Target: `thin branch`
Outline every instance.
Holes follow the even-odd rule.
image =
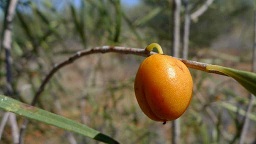
[[[70,144],[77,144],[77,142],[73,134],[72,133],[67,131],[65,134]]]
[[[79,100],[80,104],[80,108],[81,118],[81,123],[84,124],[90,123],[89,122],[89,118],[86,114],[86,106],[87,96],[89,95],[86,95]],[[88,143],[87,139],[86,138],[82,138],[82,143]]]
[[[250,96],[249,103],[247,108],[246,113],[244,117],[244,119],[243,128],[242,128],[240,137],[239,144],[244,144],[245,142],[245,138],[248,131],[249,125],[250,118],[249,120],[249,115],[251,112],[255,98],[255,96],[251,94]]]
[[[86,110],[85,112],[86,106],[86,99],[87,95],[85,96],[84,97],[80,99],[80,104],[81,118],[81,122],[84,124],[88,123],[89,120],[87,116],[86,115]]]
[[[41,94],[44,91],[45,87],[49,81],[57,71],[66,66],[73,63],[75,61],[84,56],[91,55],[89,54],[105,53],[109,53],[111,52],[123,54],[129,54],[147,57],[153,54],[156,54],[153,52],[149,52],[144,49],[140,48],[133,48],[114,46],[104,46],[100,47],[96,47],[88,50],[79,51],[75,54],[67,59],[60,63],[55,65],[46,76],[43,80],[32,101],[31,105],[36,105]],[[219,72],[213,71],[208,71],[205,67],[209,65],[205,63],[195,62],[197,61],[191,61],[183,59],[178,59],[181,60],[186,66],[187,64],[187,67],[211,73],[221,74]],[[22,143],[22,139],[21,137],[23,136],[28,123],[28,121],[26,118],[22,125],[20,131],[20,143]]]
[[[173,31],[172,35],[173,39],[172,42],[173,40],[172,55],[175,57],[179,57],[180,41],[180,17],[181,5],[181,1],[179,0],[174,0],[173,3],[173,20],[172,18],[173,22]]]
[[[45,78],[41,84],[32,101],[31,105],[35,105],[37,102],[41,94],[44,90],[46,85],[55,73],[60,69],[72,63],[78,59],[84,56],[92,54],[103,53],[109,53],[111,52],[123,54],[131,54],[146,57],[156,53],[152,52],[150,52],[150,53],[144,49],[140,48],[131,48],[115,46],[103,46],[101,47],[97,47],[87,50],[79,51],[75,54],[64,61],[60,63],[55,65],[51,71],[47,74]],[[209,65],[209,64],[193,61],[177,58],[180,60],[188,67],[190,68],[199,70],[204,71],[210,73],[214,73],[224,75],[220,73],[215,71],[210,71],[205,68]]]
[[[180,125],[180,119],[175,119],[177,120],[172,121],[172,126],[171,124],[172,130],[172,144],[179,144],[180,142],[180,128],[181,130]]]
[[[11,127],[12,131],[13,142],[14,144],[18,144],[19,142],[19,130],[17,122],[16,115],[14,113],[10,113],[9,118],[9,123]]]
[[[11,69],[12,61],[11,53],[12,35],[12,25],[13,19],[15,12],[16,7],[18,0],[11,0],[7,2],[6,11],[5,9],[4,23],[2,35],[2,38],[1,49],[3,48],[5,51],[5,56],[6,74],[6,79],[7,95],[12,97],[13,96],[12,79],[12,73]],[[11,130],[12,134],[13,142],[14,144],[18,143],[19,138],[18,123],[17,125],[16,115],[12,113],[10,113],[8,117],[12,131]]]
[[[23,144],[23,142],[24,138],[23,140],[25,133],[26,129],[29,122],[29,120],[28,119],[24,119],[24,120],[21,126],[20,130],[20,134],[18,135],[20,135],[19,140],[19,144]]]
[[[18,1],[16,0],[12,0],[7,3],[7,7],[6,7],[4,23],[3,31],[2,35],[3,35],[2,43],[1,47],[5,50],[5,56],[6,72],[7,90],[7,95],[12,96],[13,91],[12,88],[11,84],[12,82],[11,65],[12,60],[11,59],[11,53],[12,35],[12,23],[16,6]]]
[[[5,112],[3,117],[2,118],[1,124],[0,127],[0,140],[1,140],[4,129],[5,126],[9,117],[10,113],[11,112]]]
[[[174,0],[173,3],[173,34],[173,40],[172,55],[175,57],[180,57],[180,20],[181,4],[181,0]],[[171,126],[172,134],[172,144],[179,144],[180,142],[180,121],[181,120],[177,119],[173,121],[172,122]]]
[[[198,17],[200,17],[208,8],[213,2],[215,0],[207,0],[199,9],[190,15],[190,16],[193,21],[197,21]]]
[[[8,2],[7,3],[7,7],[5,13],[4,26],[3,28],[2,39],[3,37],[1,47],[5,49],[11,49],[11,45],[12,39],[11,34],[12,36],[12,23],[15,11],[15,10],[18,0],[12,0]]]
[[[32,101],[31,105],[35,105],[37,102],[41,94],[44,90],[46,85],[55,73],[62,68],[72,63],[82,57],[87,55],[101,53],[109,53],[111,52],[123,54],[129,54],[147,57],[153,54],[155,54],[154,52],[150,52],[150,53],[144,49],[140,48],[133,48],[114,46],[103,46],[101,47],[97,47],[87,50],[79,51],[75,54],[67,59],[60,63],[55,65],[52,69],[46,76],[35,95],[33,100]],[[209,64],[193,61],[177,58],[180,60],[188,67],[190,68],[199,70],[204,71],[210,73],[214,73],[224,75],[220,73],[215,71],[210,71],[205,68],[209,65]]]
[[[189,0],[184,0],[185,13],[184,20],[184,28],[183,43],[183,58],[186,59],[188,58],[189,45],[189,41],[190,25],[190,19],[191,21],[190,17],[189,2]]]
[[[54,99],[54,104],[56,108],[57,114],[62,115],[62,108],[61,103],[55,94]],[[66,137],[70,144],[77,144],[77,142],[72,132],[66,131],[65,133],[65,137]]]
[[[45,78],[42,82],[33,99],[31,103],[31,105],[35,106],[41,94],[44,90],[46,85],[55,73],[60,69],[72,63],[76,60],[84,56],[97,53],[102,53],[113,52],[125,54],[131,54],[143,56],[149,56],[150,54],[149,52],[144,50],[145,49],[132,48],[120,47],[108,46],[105,46],[101,47],[96,47],[89,50],[79,51],[77,53],[70,57],[66,60],[60,63],[55,65],[51,71],[47,74]],[[19,144],[22,144],[23,142],[23,137],[25,133],[29,120],[27,119],[25,119],[22,124],[21,128],[20,129],[20,137]]]
[[[143,49],[130,48],[122,47],[108,46],[104,46],[102,47],[96,47],[92,49],[88,50],[80,51],[78,52],[74,55],[70,57],[66,60],[54,66],[53,68],[48,74],[43,81],[35,95],[33,100],[32,101],[31,105],[33,105],[34,106],[37,102],[39,98],[39,97],[43,91],[45,87],[45,86],[55,73],[61,68],[67,65],[72,63],[76,60],[84,56],[96,53],[104,53],[113,52],[127,54],[131,54],[145,56],[149,56],[149,53]]]

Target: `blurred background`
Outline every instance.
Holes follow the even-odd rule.
[[[149,43],[156,42],[160,44],[166,54],[206,63],[216,64],[239,69],[251,71],[252,67],[252,54],[254,42],[254,13],[256,4],[256,0],[248,0],[244,1],[238,0],[227,1],[217,0],[182,0],[179,8],[180,16],[178,33],[180,34],[176,47],[180,50],[175,52],[175,42],[177,38],[175,19],[176,1],[168,0],[32,0],[19,0],[16,9],[13,24],[11,57],[12,61],[12,85],[15,98],[26,103],[31,103],[32,99],[46,74],[53,68],[54,64],[62,62],[79,50],[89,49],[97,46],[112,45],[128,47],[145,48]],[[136,72],[144,57],[113,53],[89,55],[58,71],[48,84],[39,101],[37,106],[85,124],[110,136],[123,143],[153,144],[171,143],[172,136],[171,131],[171,121],[164,125],[160,122],[154,122],[143,114],[137,103],[133,89],[133,84]],[[238,143],[241,136],[245,115],[250,99],[250,93],[231,78],[190,69],[194,82],[194,89],[193,96],[190,106],[180,119],[180,143]],[[45,125],[35,121],[31,121],[24,137],[24,144],[54,144],[58,143],[67,144],[74,142],[79,143],[97,143],[96,141],[85,138],[80,135],[73,134],[52,126]],[[244,143],[256,143],[256,101],[253,101],[251,113],[247,116],[250,121]],[[0,93],[3,94],[7,92],[6,81],[5,53],[3,49],[0,50]],[[1,143],[12,143],[11,128],[7,126],[2,135]],[[0,0],[0,15],[1,20],[0,27],[2,32],[7,0]],[[19,127],[24,118],[17,115]],[[206,8],[200,15],[196,15],[202,8]],[[0,118],[3,118],[4,111],[0,112]],[[187,49],[188,53],[184,56],[183,52]],[[186,36],[189,31],[189,40]],[[70,134],[74,139],[70,140]]]

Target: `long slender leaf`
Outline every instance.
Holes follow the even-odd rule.
[[[111,1],[110,1],[113,5],[115,8],[115,14],[116,12],[115,21],[116,24],[115,25],[115,32],[113,41],[115,42],[119,42],[120,32],[121,34],[122,18],[121,4],[120,0],[113,0]]]
[[[159,14],[162,10],[161,8],[157,7],[155,8],[142,18],[141,19],[137,19],[134,23],[135,26],[138,26],[143,25],[152,19]]]
[[[40,45],[44,43],[48,43],[46,41],[48,37],[53,36],[51,35],[55,35],[57,40],[59,41],[62,46],[62,47],[66,48],[65,44],[62,42],[64,41],[60,34],[59,33],[58,29],[57,29],[61,24],[59,22],[55,22],[53,25],[52,21],[48,20],[47,16],[37,8],[34,10],[37,15],[43,23],[47,26],[48,26],[48,30],[39,38],[38,42]]]
[[[206,68],[207,70],[212,71],[216,71],[224,74],[229,76],[233,78],[237,81],[250,92],[255,96],[256,96],[256,73],[254,73],[246,71],[238,70],[230,68],[220,66],[216,65],[208,65]]]
[[[140,40],[142,42],[143,41],[139,33],[135,27],[134,26],[132,22],[128,17],[125,12],[122,12],[122,16],[128,25],[133,34],[135,35],[139,42]]]
[[[13,99],[3,95],[0,95],[0,109],[2,109],[6,111],[12,112],[19,115],[35,120],[64,129],[70,131],[80,134],[99,141],[107,143],[111,143],[115,144],[118,143],[118,142],[110,137],[99,132],[87,126],[71,120],[67,118],[49,112],[26,104]]]
[[[70,8],[71,12],[75,27],[76,31],[79,35],[82,42],[85,47],[86,47],[86,36],[84,32],[84,26],[81,25],[83,24],[79,21],[77,13],[73,4],[70,4]]]
[[[20,11],[16,10],[18,11],[16,13],[19,20],[21,24],[21,26],[23,29],[25,33],[32,43],[34,41],[34,37],[28,25]]]

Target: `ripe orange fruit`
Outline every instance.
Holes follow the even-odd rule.
[[[188,106],[190,102],[192,95],[193,81],[190,73],[187,67],[181,61],[174,58],[170,56],[159,54],[154,54],[145,59],[141,64],[136,75],[134,87],[136,98],[140,107],[145,114],[151,119],[156,121],[160,121],[164,122],[177,119],[179,117],[184,113]]]

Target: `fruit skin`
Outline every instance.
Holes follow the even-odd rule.
[[[177,119],[179,117],[184,113],[188,106],[190,102],[192,97],[193,81],[190,73],[187,67],[181,61],[174,58],[170,56],[158,54],[154,54],[145,59],[141,64],[136,75],[134,87],[136,98],[140,107],[145,114],[151,119],[156,121],[160,121],[164,122]]]

